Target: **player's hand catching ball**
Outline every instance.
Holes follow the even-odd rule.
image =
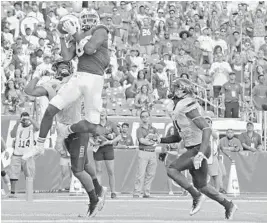
[[[76,27],[73,22],[72,22],[68,20],[64,22],[63,25],[63,29],[70,34],[73,35],[77,32]]]
[[[202,152],[198,152],[198,154],[193,158],[193,162],[195,169],[199,169],[201,167],[203,159],[207,159],[205,156]]]

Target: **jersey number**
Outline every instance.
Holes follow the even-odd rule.
[[[151,34],[150,30],[148,29],[143,29],[142,32],[142,36],[150,36]]]
[[[18,147],[21,148],[29,147],[30,145],[30,140],[24,141],[20,140]],[[26,142],[26,143],[25,144],[25,142]]]

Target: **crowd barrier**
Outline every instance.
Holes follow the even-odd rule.
[[[267,152],[257,153],[241,152],[243,153],[231,153],[229,154],[236,163],[237,174],[241,193],[250,192],[267,192],[267,178],[262,175],[267,166]],[[36,160],[36,176],[34,182],[34,190],[41,191],[50,191],[58,189],[60,176],[59,156],[55,150],[48,148],[44,155],[40,157]],[[133,190],[136,170],[137,168],[137,150],[115,150],[115,169],[116,191],[120,192],[131,193]],[[152,192],[156,192],[159,193],[168,191],[166,170],[162,162],[158,161],[158,165],[156,175],[151,188]],[[2,121],[1,125],[2,131],[2,136],[6,141],[8,149],[11,150],[12,140],[10,137],[10,132],[15,122],[15,117],[6,116],[2,116]],[[139,118],[130,117],[112,117],[111,120],[116,121],[116,119],[119,123],[126,122],[130,123],[133,138],[135,139],[136,130],[139,125]],[[161,134],[165,134],[171,124],[169,118],[152,118],[153,125],[155,125]],[[231,161],[224,155],[224,162],[226,167],[227,175],[225,182],[225,188],[227,188],[228,179],[231,163]],[[25,190],[25,180],[22,176],[17,186],[18,190]],[[104,167],[103,176],[103,184],[108,187],[108,178]],[[89,158],[93,163],[92,156],[92,150],[89,154]],[[180,189],[174,185],[174,191],[180,191]]]

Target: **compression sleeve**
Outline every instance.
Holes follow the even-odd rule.
[[[168,144],[173,143],[177,143],[181,141],[182,139],[179,133],[176,128],[175,126],[174,131],[174,135],[169,136],[162,138],[161,139],[160,143],[164,143]]]

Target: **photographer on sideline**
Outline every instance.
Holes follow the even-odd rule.
[[[31,158],[26,161],[22,159],[23,154],[32,148],[35,144],[34,136],[34,132],[39,131],[39,126],[35,120],[33,120],[27,112],[23,112],[11,132],[11,137],[15,139],[14,144],[14,151],[11,160],[10,166],[9,173],[11,184],[11,193],[10,198],[16,198],[15,194],[15,190],[16,182],[19,180],[21,169],[24,173],[25,177],[34,177],[35,173],[35,162],[33,158]]]

